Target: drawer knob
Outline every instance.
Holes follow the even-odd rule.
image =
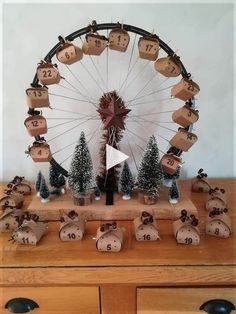
[[[25,298],[15,298],[10,300],[5,304],[5,308],[9,310],[10,312],[15,313],[26,313],[31,311],[35,309],[35,308],[39,308],[39,305],[35,302],[32,300]]]
[[[200,310],[204,310],[206,312],[210,314],[227,314],[231,313],[231,311],[236,309],[234,304],[226,300],[220,299],[213,299],[215,300],[210,300],[206,302],[200,306]]]

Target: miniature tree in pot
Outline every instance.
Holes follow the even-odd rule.
[[[45,180],[44,176],[42,174],[40,188],[40,193],[41,201],[42,203],[46,203],[50,201],[49,197],[50,195],[50,193]]]
[[[61,194],[64,194],[65,192],[65,188],[64,187],[66,183],[65,177],[61,174],[60,174],[58,178],[59,186],[60,186]]]
[[[176,180],[174,179],[173,179],[171,188],[169,189],[169,193],[168,198],[169,196],[169,202],[172,204],[177,204],[180,196],[179,191]]]
[[[94,190],[95,200],[100,200],[101,196],[101,192],[98,186],[99,185],[97,185]]]
[[[163,174],[164,180],[164,186],[168,187],[169,189],[168,195],[168,199],[171,204],[177,204],[179,200],[180,196],[179,188],[178,187],[177,182],[178,178],[179,180],[181,167],[178,167],[175,173],[173,174],[172,175],[164,172]]]
[[[85,136],[83,131],[81,133],[78,144],[76,145],[74,153],[70,167],[68,175],[68,184],[71,190],[74,197],[74,205],[87,205],[92,202],[93,194],[93,190],[96,184],[93,172],[93,166],[91,157],[86,141]]]
[[[50,193],[56,195],[64,194],[65,192],[65,191],[64,187],[66,182],[64,177],[52,164],[49,169],[49,179],[50,185],[55,189]]]
[[[127,162],[125,160],[121,175],[119,185],[119,189],[123,196],[121,197],[125,200],[129,200],[131,198],[130,196],[132,191],[134,187],[134,182],[133,177]]]
[[[159,190],[162,183],[162,179],[163,177],[161,167],[159,161],[159,152],[155,137],[151,136],[149,140],[140,164],[138,172],[137,182],[137,186],[139,190],[139,200],[144,203],[150,205],[156,203],[159,195]]]
[[[35,187],[37,194],[36,194],[38,198],[40,195],[40,187],[42,176],[42,174],[40,170],[37,175],[36,184],[35,182]]]

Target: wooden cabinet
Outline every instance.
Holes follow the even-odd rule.
[[[207,213],[205,209],[206,193],[197,193],[191,192],[191,181],[180,181],[181,192],[190,198],[198,209],[200,225],[201,240],[200,245],[196,246],[177,245],[172,233],[172,222],[168,220],[159,220],[158,224],[161,241],[147,242],[136,241],[132,221],[119,221],[118,223],[125,228],[125,234],[123,248],[119,253],[102,253],[97,251],[95,237],[100,221],[87,222],[86,232],[82,241],[68,243],[60,241],[58,234],[59,228],[59,223],[51,223],[47,232],[37,246],[28,246],[10,243],[8,234],[0,234],[0,313],[9,313],[4,308],[6,302],[13,298],[22,297],[34,300],[40,306],[31,313],[58,314],[85,314],[89,313],[114,314],[180,314],[207,313],[198,309],[203,303],[214,298],[224,299],[236,304],[236,238],[235,231],[229,239],[220,239],[205,235],[205,221]],[[233,232],[236,226],[235,210],[236,198],[236,180],[216,180],[211,182],[212,186],[218,186],[225,189],[227,194],[229,212],[233,220]],[[27,196],[23,205],[27,207],[32,196]],[[1,197],[4,186],[0,192]]]
[[[35,311],[38,314],[76,314],[80,313],[87,314],[100,314],[99,305],[99,289],[95,287],[52,287],[54,286],[42,287],[30,286],[28,287],[4,287],[2,295],[2,308],[3,308],[8,301],[19,297],[28,299],[32,300],[38,304],[39,308],[33,310],[32,313]],[[1,309],[1,314],[10,313],[7,309]]]
[[[173,288],[138,288],[137,293],[137,313],[140,314],[192,314],[199,314],[203,312],[200,309],[201,305],[210,300],[219,299],[226,299],[232,303],[236,304],[236,288],[211,288],[207,287],[201,288],[196,287],[192,288],[179,287]]]

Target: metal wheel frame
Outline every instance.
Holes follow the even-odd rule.
[[[75,39],[92,31],[95,32],[101,30],[110,30],[114,29],[121,28],[129,32],[131,32],[141,36],[151,36],[154,38],[158,39],[160,47],[169,55],[173,55],[174,51],[162,40],[161,41],[160,37],[145,30],[132,25],[127,24],[113,23],[107,23],[97,24],[95,20],[91,24],[86,27],[80,29],[66,36],[65,40],[73,41]],[[61,44],[60,39],[57,44],[48,52],[44,59],[46,61],[50,62],[52,58],[56,53]],[[61,166],[53,157],[49,164],[54,166],[60,173],[67,177],[69,172]],[[181,74],[183,78],[187,78],[191,77],[191,74],[187,72],[187,71],[180,59],[179,58],[179,63],[182,69]],[[170,147],[168,151],[173,153],[177,156],[180,156],[182,153],[182,151],[174,147]],[[36,73],[33,79],[32,86],[37,86],[39,83],[39,81]],[[188,105],[193,108],[195,107],[194,97],[188,101]],[[192,125],[186,128],[187,131],[191,131]],[[36,136],[34,140],[40,140],[40,136]],[[34,113],[34,108],[33,111]]]

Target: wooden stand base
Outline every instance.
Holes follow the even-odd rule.
[[[110,190],[106,191],[106,205],[114,205],[114,192],[112,191],[108,191]]]
[[[75,210],[79,215],[88,221],[99,220],[132,220],[140,215],[144,210],[152,214],[157,219],[170,219],[172,220],[178,218],[182,209],[185,209],[197,216],[197,210],[191,200],[182,195],[178,204],[170,204],[167,199],[167,193],[168,189],[163,189],[161,194],[156,204],[150,205],[141,204],[138,199],[138,195],[134,194],[130,200],[123,200],[121,195],[117,193],[114,193],[114,205],[105,205],[106,199],[106,195],[102,193],[101,199],[87,206],[78,206],[74,205],[72,196],[69,193],[53,198],[50,203],[42,204],[39,199],[35,196],[27,209],[31,213],[39,215],[40,219],[47,220],[57,220],[65,213],[71,210]]]

